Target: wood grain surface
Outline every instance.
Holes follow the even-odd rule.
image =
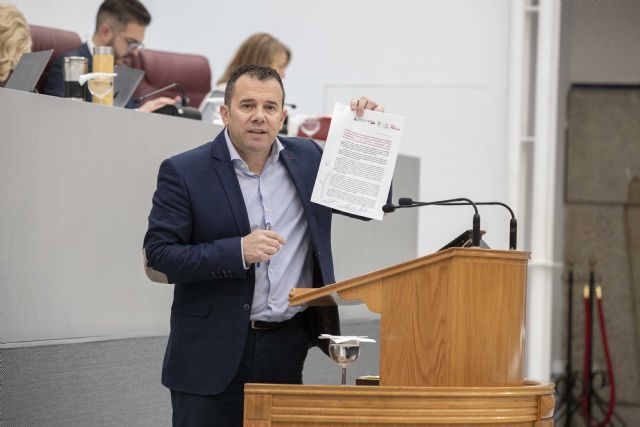
[[[245,426],[259,427],[276,426],[321,426],[338,425],[345,426],[416,425],[517,426],[552,425],[551,414],[545,410],[543,415],[540,410],[553,400],[553,384],[527,381],[520,387],[469,387],[465,388],[447,387],[381,387],[245,384]],[[544,399],[547,403],[541,404]]]

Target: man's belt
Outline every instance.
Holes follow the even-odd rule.
[[[285,320],[281,322],[274,322],[255,320],[250,320],[250,329],[255,330],[273,330],[281,328],[293,324],[302,322],[302,312],[300,312],[290,319]]]

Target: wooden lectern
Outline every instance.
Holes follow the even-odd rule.
[[[244,425],[254,427],[277,426],[349,426],[412,425],[551,426],[554,406],[553,384],[523,380],[523,368],[527,252],[466,248],[452,248],[440,252],[318,289],[294,289],[290,297],[291,305],[320,305],[342,300],[361,300],[373,311],[380,314],[380,386],[341,386],[246,384]]]

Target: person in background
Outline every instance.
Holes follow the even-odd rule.
[[[285,78],[285,71],[291,59],[291,52],[289,48],[272,35],[265,33],[257,33],[252,35],[241,44],[222,76],[218,79],[216,87],[204,98],[200,106],[200,110],[202,113],[202,120],[208,122],[216,124],[222,124],[222,119],[219,111],[219,107],[222,103],[225,89],[231,75],[238,67],[251,64],[267,66],[276,70],[282,80]]]
[[[0,4],[0,87],[2,87],[23,54],[31,51],[32,43],[29,27],[23,15],[15,6],[4,4]]]
[[[282,80],[285,78],[285,71],[291,59],[291,53],[290,49],[274,37],[266,33],[256,33],[243,42],[238,49],[222,76],[218,79],[216,89],[223,91],[231,75],[239,66],[251,64],[261,65],[265,65],[270,67],[277,71]]]
[[[115,64],[127,66],[131,64],[132,57],[138,55],[142,47],[146,28],[151,23],[151,16],[143,4],[138,0],[105,0],[100,6],[96,18],[95,32],[91,38],[77,49],[65,53],[54,62],[50,70],[49,75],[44,91],[47,94],[60,97],[64,96],[64,78],[63,71],[64,57],[73,56],[82,56],[88,58],[89,73],[92,69],[92,54],[94,46],[109,46],[113,48]],[[168,104],[173,104],[178,101],[179,97],[174,98],[162,97],[148,101],[137,109],[148,113]],[[131,102],[125,107],[130,108],[136,108],[135,103]]]

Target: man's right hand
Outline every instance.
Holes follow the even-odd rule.
[[[258,262],[263,262],[268,260],[280,250],[280,249],[286,242],[284,238],[276,232],[272,230],[266,230],[258,229],[243,237],[243,252],[246,265],[249,265]]]

